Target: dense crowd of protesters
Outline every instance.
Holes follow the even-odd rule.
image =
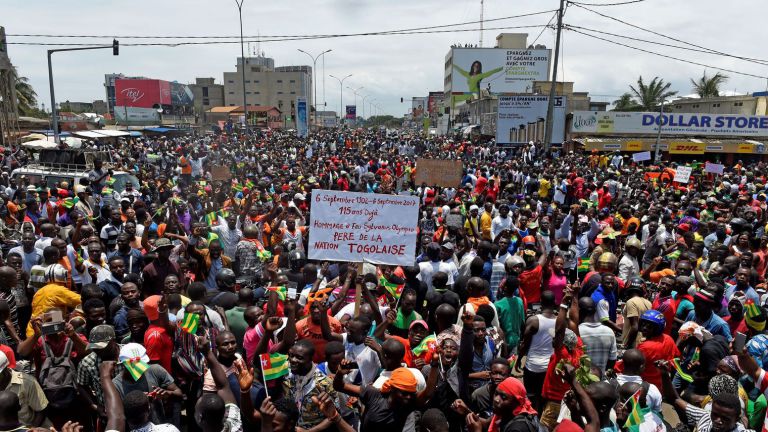
[[[693,172],[687,182],[673,180],[677,163],[636,165],[619,153],[556,152],[547,155],[534,143],[513,150],[446,137],[425,139],[396,132],[333,129],[303,137],[272,130],[246,137],[234,135],[137,138],[97,146],[110,157],[95,161],[87,177],[51,184],[10,174],[31,158],[5,151],[0,179],[0,228],[4,242],[0,275],[0,430],[191,431],[483,431],[498,432],[660,430],[730,431],[761,428],[766,418],[767,304],[766,165],[739,162],[718,175],[707,173],[702,162],[687,161]],[[307,259],[313,189],[413,195],[420,197],[417,254],[411,267],[315,261]],[[461,182],[451,187],[415,183],[418,158],[463,160]],[[131,172],[140,182],[113,189],[115,171]]]

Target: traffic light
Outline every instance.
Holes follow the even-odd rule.
[[[119,41],[115,39],[113,39],[112,50],[113,48],[113,54],[114,56],[118,56],[119,54]]]
[[[404,101],[403,97],[399,98],[401,99],[401,103],[405,102]]]

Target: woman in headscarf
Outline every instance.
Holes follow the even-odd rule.
[[[493,415],[489,425],[488,432],[524,431],[533,432],[537,432],[540,428],[536,411],[527,397],[524,385],[517,378],[508,377],[497,386],[493,399]]]

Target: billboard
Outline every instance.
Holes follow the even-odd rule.
[[[348,119],[355,120],[356,118],[356,106],[354,105],[347,105],[346,108],[346,113],[345,118]]]
[[[169,85],[171,104],[176,106],[183,105],[189,106],[193,105],[194,96],[191,90],[187,85],[175,82],[170,82]]]
[[[166,81],[150,79],[115,79],[115,106],[133,107],[142,108],[152,108],[154,104],[161,105],[171,105],[171,97],[170,84]]]
[[[155,123],[159,121],[159,113],[153,108],[130,107],[124,106],[115,106],[114,109],[115,120],[119,123]]]
[[[297,135],[300,137],[306,137],[308,133],[308,122],[307,101],[305,97],[297,97],[296,102],[296,123]]]
[[[768,137],[768,116],[747,116],[735,114],[668,113],[664,113],[661,122],[661,133],[667,135]],[[647,112],[606,112],[574,111],[571,123],[571,133],[596,135],[605,134],[641,134],[654,135],[658,133],[659,113]]]
[[[496,144],[521,144],[533,141],[544,141],[545,127],[549,96],[536,96],[499,96],[498,101],[498,107],[496,127]],[[553,116],[552,143],[562,143],[565,138],[566,97],[555,97]]]
[[[411,112],[413,119],[422,117],[425,113],[425,109],[427,108],[428,101],[428,97],[412,97],[412,110]]]
[[[428,100],[427,105],[427,110],[430,115],[435,114],[439,114],[440,107],[441,107],[444,101],[445,95],[443,92],[429,92]]]
[[[492,94],[519,93],[532,93],[533,81],[547,81],[549,74],[550,50],[544,49],[514,49],[492,48],[453,48],[452,55],[451,90],[455,96],[465,95],[458,100],[465,100],[470,98],[472,94],[479,94],[481,89],[486,89]]]

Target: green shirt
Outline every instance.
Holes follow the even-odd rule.
[[[401,329],[408,330],[410,325],[413,321],[422,319],[421,315],[414,311],[412,311],[410,315],[406,317],[402,313],[401,309],[398,309],[397,314],[397,318],[393,324],[396,328]]]
[[[226,311],[225,314],[231,331],[235,336],[239,347],[242,346],[245,332],[248,328],[248,325],[244,318],[245,307],[235,306],[234,308]]]
[[[518,297],[506,297],[494,303],[497,311],[500,325],[505,334],[505,341],[510,348],[513,349],[518,346],[525,324],[525,312],[522,300]]]

